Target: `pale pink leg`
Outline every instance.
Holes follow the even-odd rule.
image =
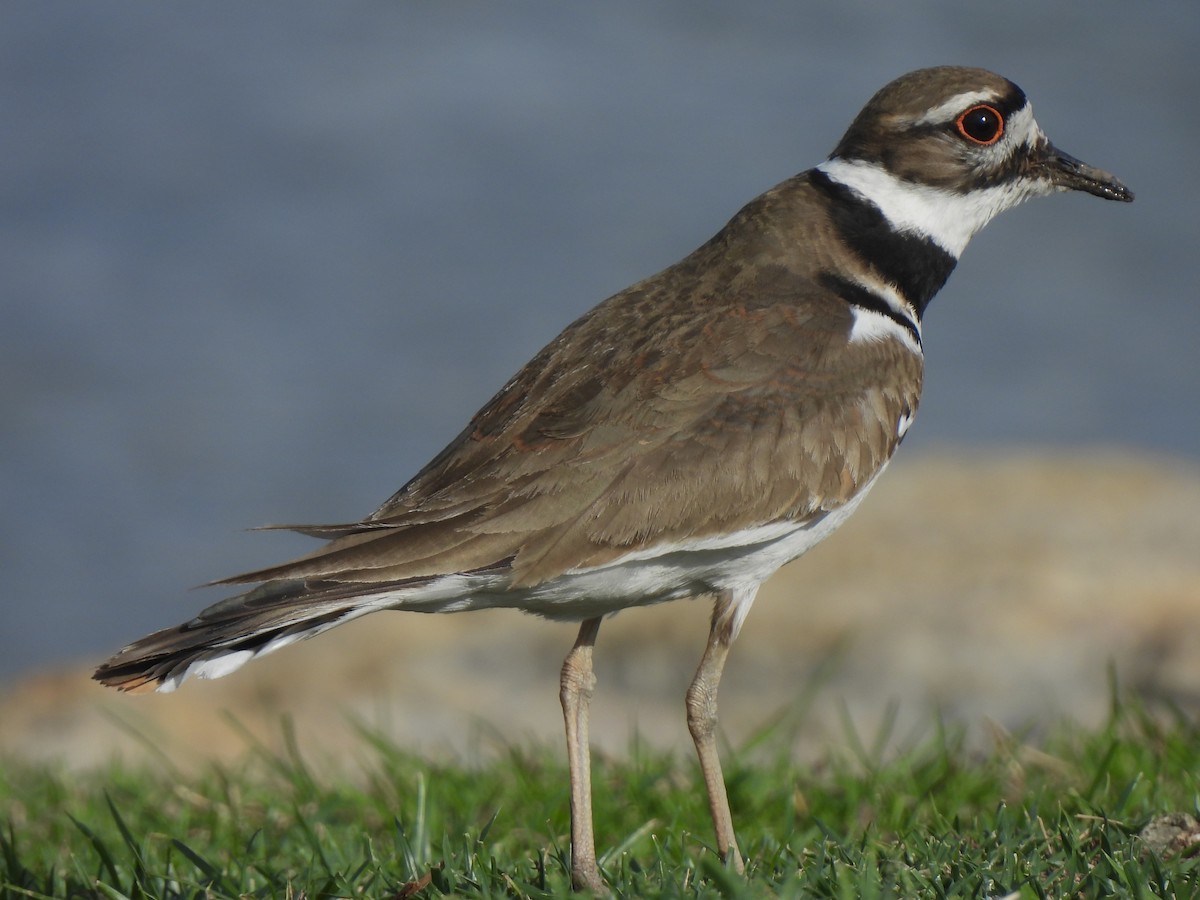
[[[571,839],[571,868],[573,889],[602,893],[608,891],[597,866],[591,804],[589,709],[596,682],[592,667],[592,651],[601,620],[593,617],[582,623],[576,642],[564,661],[561,674],[560,695],[566,728],[570,789]]]
[[[731,595],[725,594],[717,598],[707,645],[694,678],[686,694],[687,721],[697,752],[708,795],[718,851],[726,862],[731,860],[738,874],[744,872],[744,864],[737,845],[715,737],[717,721],[717,692],[725,661],[736,632],[736,624],[731,612]]]

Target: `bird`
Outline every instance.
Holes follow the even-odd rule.
[[[923,316],[970,240],[994,215],[1034,197],[1073,190],[1128,203],[1134,196],[1116,177],[1058,150],[1040,130],[1024,91],[1002,76],[977,68],[943,66],[910,71],[873,94],[825,161],[782,182],[744,205],[710,240],[676,263],[597,304],[555,337],[488,401],[449,444],[372,514],[349,524],[283,526],[326,542],[294,560],[211,583],[254,586],[209,607],[187,622],[137,640],[97,668],[94,679],[125,691],[172,691],[188,677],[222,677],[252,659],[376,611],[456,612],[501,607],[580,624],[559,676],[568,760],[572,887],[603,892],[591,814],[589,707],[596,685],[592,657],[601,621],[619,610],[687,598],[714,598],[708,639],[685,697],[686,721],[697,752],[720,857],[744,873],[717,749],[717,693],[726,659],[763,581],[837,530],[875,485],[915,418],[923,383]]]

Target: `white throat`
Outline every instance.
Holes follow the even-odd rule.
[[[1012,182],[959,193],[902,180],[875,163],[834,157],[816,167],[831,179],[849,188],[876,206],[896,230],[916,234],[933,241],[957,259],[975,234],[985,226],[996,214],[1021,202],[1031,194],[1030,185],[1022,182]]]

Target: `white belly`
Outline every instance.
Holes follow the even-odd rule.
[[[531,587],[509,588],[508,576],[501,574],[444,576],[419,587],[382,594],[369,606],[431,612],[453,612],[496,607],[517,608],[551,619],[575,621],[605,615],[624,608],[729,591],[752,597],[755,590],[782,566],[800,556],[834,532],[852,514],[882,472],[886,465],[847,503],[815,519],[798,522],[781,522],[714,537],[640,549],[600,567],[569,571],[556,578]]]

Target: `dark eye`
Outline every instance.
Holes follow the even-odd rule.
[[[955,123],[958,133],[965,138],[980,145],[991,145],[1000,139],[1004,132],[1004,117],[994,108],[987,105],[978,105],[967,110],[958,117]]]

